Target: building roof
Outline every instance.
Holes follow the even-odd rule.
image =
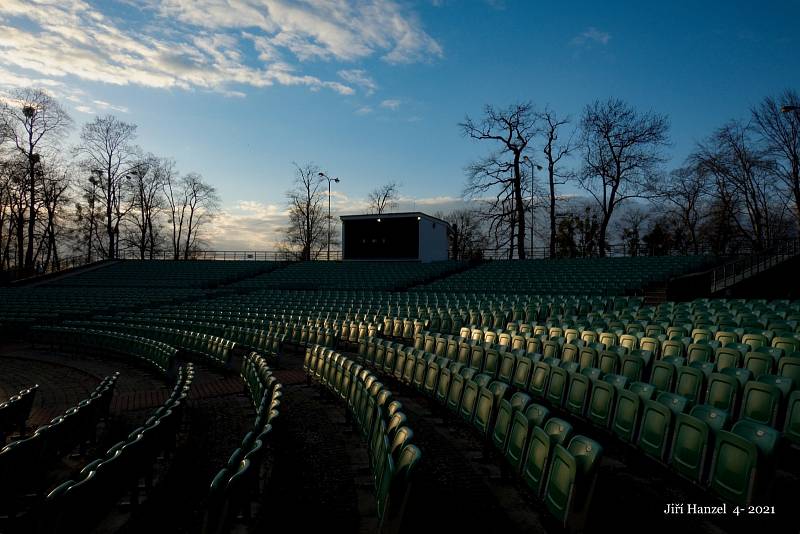
[[[392,212],[394,213],[371,214],[343,215],[339,217],[343,221],[351,220],[382,219],[414,217],[423,218],[431,221],[440,223],[449,228],[450,226],[448,222],[433,216],[420,212]]]

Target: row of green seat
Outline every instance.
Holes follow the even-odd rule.
[[[54,287],[72,287],[95,288],[112,287],[117,288],[205,288],[234,282],[252,276],[271,271],[281,266],[281,262],[259,261],[212,261],[125,260],[52,281],[46,285]]]
[[[174,452],[194,373],[192,364],[187,364],[177,370],[177,381],[168,399],[139,427],[130,432],[126,439],[109,448],[103,457],[92,462],[81,470],[76,480],[69,480],[59,485],[48,494],[44,502],[40,516],[39,533],[46,534],[90,532],[124,496],[128,496],[130,502],[135,505],[139,500],[142,480],[146,490],[154,486],[155,467],[161,457],[167,461]]]
[[[399,401],[392,400],[392,393],[380,383],[374,375],[353,360],[325,347],[315,345],[307,347],[303,366],[309,380],[321,384],[337,399],[345,403],[349,413],[363,437],[367,442],[382,531],[402,532],[403,517],[415,466],[421,458],[421,451],[409,441],[413,438],[413,431],[405,425],[407,419]]]
[[[595,294],[606,295],[624,294],[628,290],[639,289],[650,282],[665,280],[672,276],[697,269],[709,263],[709,258],[698,256],[650,257],[555,259],[517,261],[490,261],[476,267],[435,281],[429,284],[415,288],[414,291],[464,291],[494,293],[514,292],[525,293]]]
[[[115,331],[80,327],[55,326],[43,327],[37,326],[31,330],[31,341],[73,350],[88,347],[100,352],[108,351],[133,357],[154,368],[161,373],[169,373],[173,368],[177,349],[165,343],[152,340],[144,336],[136,336]]]
[[[247,392],[256,409],[256,417],[252,428],[243,438],[238,448],[233,451],[226,465],[217,472],[210,485],[208,495],[204,504],[202,534],[221,534],[230,531],[236,518],[241,515],[244,522],[248,522],[252,515],[252,501],[261,497],[265,472],[265,457],[269,440],[278,417],[282,394],[282,386],[273,375],[265,359],[256,352],[251,352],[243,359],[241,373]]]
[[[625,376],[602,373],[599,369],[587,368],[580,372],[559,367],[556,362],[533,361],[542,356],[517,358],[514,367],[501,365],[497,375],[485,374],[462,363],[398,344],[373,341],[374,349],[370,351],[370,342],[362,347],[362,361],[415,386],[455,411],[467,415],[481,398],[485,405],[476,427],[485,429],[492,397],[482,389],[496,376],[500,380],[494,383],[494,396],[514,390],[546,403],[553,409],[588,422],[628,443],[634,444],[663,461],[673,457],[668,454],[674,415],[682,414],[698,419],[707,418],[706,425],[715,424],[715,429],[727,431],[736,409],[740,381],[731,374],[711,374],[705,399],[696,396],[695,401],[705,400],[706,404],[692,407],[694,403],[683,386],[676,386],[676,393],[642,382],[629,382]],[[748,456],[753,462],[745,463],[735,475],[727,471],[715,478],[706,474],[711,441],[707,430],[704,442],[696,444],[703,450],[687,452],[679,446],[671,451],[678,454],[677,463],[682,462],[681,453],[703,455],[694,482],[706,482],[720,497],[739,503],[752,499],[751,479],[757,469],[762,475],[771,465],[763,459],[770,458],[781,433],[768,425],[775,425],[782,399],[786,400],[785,437],[797,444],[800,430],[800,396],[797,391],[789,396],[792,380],[786,379],[784,391],[773,383],[750,381],[745,384],[741,402],[740,417],[729,433],[752,438],[746,450],[762,452]],[[688,384],[701,389],[703,384],[701,371],[687,367]],[[655,420],[662,421],[660,447],[655,453],[653,445]],[[724,477],[738,487],[738,497],[725,489]],[[769,436],[770,447],[765,446],[761,436]],[[468,408],[464,410],[464,398],[468,399]],[[725,434],[730,442],[738,439]],[[723,463],[719,468],[729,470]],[[687,434],[679,439],[690,439]]]
[[[32,408],[36,392],[39,386],[36,384],[28,388],[23,389],[0,404],[0,446],[4,446],[9,432],[16,431],[21,436],[25,435],[26,423]]]
[[[548,420],[549,411],[544,406],[531,404],[525,413],[531,398],[519,392],[510,398],[511,386],[486,374],[480,374],[455,362],[449,368],[447,359],[397,344],[390,344],[385,349],[386,357],[380,357],[381,345],[376,343],[374,360],[369,357],[369,350],[358,361],[423,393],[446,407],[478,432],[483,440],[491,440],[508,461],[514,472],[521,475],[537,497],[541,498],[555,518],[565,527],[579,529],[586,519],[596,478],[596,473],[602,454],[602,447],[596,442],[584,436],[572,435],[572,425],[555,417]]]
[[[462,268],[464,263],[456,261],[443,261],[427,263],[390,261],[368,262],[352,262],[327,261],[323,262],[298,262],[292,263],[281,269],[236,283],[232,287],[255,289],[269,288],[302,289],[325,288],[391,290],[401,290],[413,285],[423,283]]]
[[[206,363],[220,367],[229,367],[235,343],[223,338],[189,330],[162,327],[155,324],[135,324],[111,322],[89,321],[68,321],[63,324],[69,327],[87,328],[95,330],[102,330],[149,339],[154,342],[162,343],[172,347],[177,347],[200,355]]]
[[[105,377],[90,395],[62,415],[54,417],[50,422],[38,427],[31,436],[21,438],[6,445],[0,452],[0,503],[4,513],[13,522],[18,512],[26,505],[26,495],[33,494],[40,499],[46,489],[48,474],[60,464],[63,458],[79,447],[81,453],[85,452],[86,443],[95,443],[97,427],[101,420],[106,420],[117,377],[117,375]]]

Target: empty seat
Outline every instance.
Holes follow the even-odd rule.
[[[556,444],[563,444],[567,442],[572,432],[572,426],[564,420],[557,418],[551,418],[542,426],[535,426],[530,436],[530,442],[526,454],[522,472],[523,478],[531,489],[538,495],[542,494],[549,466],[550,454]]]
[[[570,530],[578,531],[582,530],[586,520],[595,484],[598,468],[602,454],[602,447],[596,442],[583,436],[575,436],[566,447],[556,444],[544,496],[545,503],[548,509],[563,527],[569,526]]]
[[[717,434],[714,455],[714,461],[709,478],[711,489],[723,499],[736,505],[745,506],[751,503],[757,488],[765,479],[765,460],[771,456],[779,437],[779,433],[772,428],[748,421],[738,421],[730,431],[722,431]]]
[[[638,448],[648,455],[656,459],[663,462],[666,458],[673,416],[672,411],[666,406],[658,401],[646,400],[643,404],[643,408],[639,433],[637,444]]]
[[[742,396],[742,400],[740,414],[740,419],[748,419],[758,423],[770,426],[775,426],[781,397],[781,391],[775,386],[750,380],[745,386]]]
[[[515,412],[524,411],[531,401],[531,397],[522,392],[517,392],[508,399],[502,399],[500,402],[492,434],[492,442],[499,451],[504,452],[508,441],[508,437]]]

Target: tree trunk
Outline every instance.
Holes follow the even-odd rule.
[[[30,197],[29,215],[27,236],[28,240],[25,258],[25,268],[28,273],[33,272],[33,260],[34,236],[36,212],[35,207],[35,160],[34,160],[31,147],[29,154]]]
[[[517,217],[517,246],[519,259],[526,259],[525,240],[525,232],[526,228],[525,221],[525,211],[522,197],[521,176],[519,166],[519,154],[515,154],[514,169],[514,189]]]
[[[549,164],[548,168],[549,178],[550,200],[549,212],[550,220],[550,231],[549,254],[550,258],[555,258],[556,254],[556,202],[555,193],[554,170],[553,165]]]

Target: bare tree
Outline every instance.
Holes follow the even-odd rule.
[[[215,188],[206,182],[199,173],[189,173],[183,177],[182,184],[185,192],[182,196],[186,202],[183,208],[185,214],[182,218],[185,222],[186,233],[183,250],[183,259],[188,259],[191,252],[195,252],[202,240],[201,230],[205,224],[214,218],[219,210],[220,198]]]
[[[781,225],[773,210],[780,201],[780,192],[773,179],[775,165],[764,148],[756,144],[751,136],[751,129],[748,125],[733,120],[719,129],[703,143],[699,144],[693,158],[702,171],[710,173],[715,179],[715,194],[724,207],[730,211],[741,234],[747,237],[756,250],[762,250],[770,244],[774,236],[774,231]]]
[[[556,257],[556,242],[557,224],[556,207],[557,197],[556,186],[565,184],[567,179],[572,176],[569,172],[562,170],[561,165],[562,161],[570,155],[575,148],[574,138],[576,130],[572,129],[565,138],[559,139],[562,130],[570,124],[570,117],[560,117],[552,110],[548,108],[537,115],[543,131],[544,144],[542,149],[547,167],[549,202],[549,222],[550,226],[549,243],[549,254],[551,258]]]
[[[510,232],[511,247],[516,243],[518,257],[523,260],[526,256],[525,245],[526,225],[524,192],[526,186],[525,171],[521,164],[531,141],[538,132],[537,118],[530,103],[521,103],[500,110],[488,105],[484,110],[484,117],[477,123],[468,116],[460,126],[464,135],[473,139],[491,141],[498,148],[488,156],[474,163],[467,168],[468,181],[465,190],[465,196],[469,199],[479,198],[488,193],[494,193],[495,201],[490,204],[494,221],[507,221],[517,227]],[[509,216],[507,200],[510,196],[513,203],[513,217]]]
[[[698,235],[698,229],[709,215],[709,194],[710,180],[708,174],[699,166],[690,163],[672,171],[667,180],[659,181],[654,181],[654,198],[676,215],[684,231],[688,232],[689,242],[694,254],[698,254],[701,240]]]
[[[130,174],[131,178],[127,183],[132,205],[129,215],[131,230],[127,236],[126,241],[138,251],[140,259],[153,258],[159,245],[159,229],[158,218],[164,207],[164,200],[163,193],[166,177],[171,170],[171,161],[149,154],[138,163]]]
[[[295,163],[295,175],[293,188],[286,193],[288,200],[289,225],[286,229],[282,245],[283,249],[298,259],[305,261],[318,258],[327,243],[327,232],[325,224],[327,217],[323,207],[325,196],[323,189],[318,166],[309,163],[302,166]]]
[[[46,217],[42,222],[44,238],[40,240],[40,249],[44,247],[44,257],[41,261],[43,270],[47,271],[51,264],[59,266],[60,262],[59,249],[59,237],[64,226],[63,221],[65,220],[64,213],[66,205],[70,200],[69,193],[72,184],[69,169],[62,165],[49,165],[45,167],[40,177],[41,182],[40,187],[42,202]]]
[[[480,214],[474,210],[463,208],[454,210],[446,214],[438,213],[434,215],[450,224],[450,258],[460,260],[478,258],[482,256],[482,252],[486,245],[486,238],[483,231]]]
[[[42,89],[21,89],[14,92],[11,99],[3,101],[0,108],[0,141],[4,137],[10,140],[18,154],[24,158],[27,164],[27,175],[24,190],[27,194],[27,222],[24,213],[19,213],[19,225],[27,225],[27,239],[25,245],[24,265],[20,265],[26,272],[32,272],[34,265],[34,237],[37,218],[37,209],[38,205],[37,194],[41,171],[40,165],[46,152],[55,149],[63,136],[72,124],[71,118],[58,102]],[[17,229],[19,255],[21,259],[23,233],[22,228]]]
[[[643,227],[649,218],[649,213],[643,210],[641,206],[633,206],[624,211],[619,223],[620,237],[626,254],[632,256],[637,256],[639,252],[639,246],[642,239]]]
[[[381,215],[388,209],[393,209],[398,206],[399,194],[399,184],[394,181],[376,187],[368,196],[367,200],[369,213]]]
[[[581,122],[581,147],[583,151],[583,168],[577,182],[594,198],[601,212],[599,232],[600,255],[605,256],[607,242],[607,229],[616,208],[629,199],[645,197],[649,190],[647,181],[653,178],[664,158],[660,151],[668,142],[669,123],[666,116],[651,112],[641,113],[621,100],[611,99],[605,101],[596,101],[585,108]]]
[[[123,183],[128,179],[137,161],[138,149],[132,144],[136,136],[136,125],[124,122],[111,115],[97,117],[91,122],[84,125],[80,134],[81,143],[77,148],[77,153],[84,158],[83,163],[84,168],[89,171],[101,171],[103,178],[101,184],[101,200],[105,213],[106,244],[104,250],[107,258],[116,258],[118,253],[118,239],[121,221],[130,207],[124,204],[123,199],[124,190]]]
[[[774,172],[789,190],[794,204],[796,222],[800,227],[800,110],[800,98],[794,90],[786,90],[776,98],[767,97],[756,107],[752,109],[753,127],[766,146],[766,151],[775,163]],[[786,111],[781,110],[784,106],[788,107]]]

